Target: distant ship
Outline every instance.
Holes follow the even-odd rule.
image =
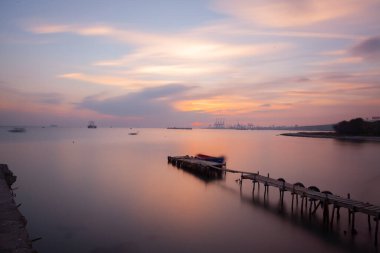
[[[192,128],[188,127],[167,127],[167,129],[172,129],[187,130],[192,130]]]
[[[93,129],[97,128],[97,127],[94,122],[95,121],[89,121],[88,126],[89,129]]]
[[[138,135],[139,131],[132,131],[127,134],[131,135]],[[130,128],[130,130],[133,130],[133,128]]]
[[[22,127],[15,127],[15,128],[8,130],[8,132],[17,133],[21,133],[26,132],[26,129]]]

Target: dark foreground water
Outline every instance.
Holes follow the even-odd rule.
[[[326,231],[321,224],[321,209],[311,221],[301,217],[299,211],[291,212],[289,192],[285,194],[286,200],[284,212],[280,212],[278,207],[279,191],[271,188],[268,204],[263,202],[263,187],[252,196],[252,184],[245,180],[241,193],[239,186],[235,181],[240,175],[227,174],[225,180],[207,182],[191,174],[167,164],[167,156],[202,153],[214,155],[226,154],[228,167],[241,170],[270,174],[274,178],[283,177],[289,182],[303,182],[306,186],[315,185],[322,190],[329,190],[336,194],[344,196],[349,192],[352,198],[380,205],[380,143],[363,143],[339,141],[328,139],[315,139],[278,136],[279,132],[271,131],[195,130],[140,129],[139,136],[128,135],[129,129],[97,129],[31,128],[25,133],[9,133],[4,129],[0,129],[0,162],[8,164],[18,177],[17,203],[22,203],[20,209],[28,220],[28,228],[32,238],[44,237],[33,245],[40,253],[55,252],[121,253],[126,252],[281,252],[378,252],[373,245],[373,233],[368,232],[366,215],[357,215],[357,235],[353,238],[349,232],[346,210],[341,210],[342,217],[332,231]]]

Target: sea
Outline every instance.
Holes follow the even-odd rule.
[[[326,139],[281,136],[282,131],[262,130],[232,130],[210,129],[177,130],[173,129],[138,129],[138,135],[128,135],[132,130],[128,128],[99,128],[95,129],[54,127],[40,128],[26,128],[25,133],[11,133],[5,128],[0,128],[0,163],[6,163],[18,178],[13,186],[16,196],[15,200],[28,222],[27,226],[31,239],[42,238],[32,244],[39,253],[83,252],[88,253],[158,252],[209,253],[240,252],[307,252],[311,253],[362,252],[379,252],[374,245],[374,223],[371,219],[372,230],[369,231],[366,214],[356,214],[356,236],[351,233],[347,210],[341,208],[339,220],[334,220],[332,227],[323,225],[321,207],[310,220],[308,215],[301,215],[299,206],[291,210],[291,193],[285,192],[284,206],[280,209],[278,189],[270,188],[268,197],[264,200],[264,185],[252,192],[252,182],[245,180],[241,187],[238,181],[241,175],[228,173],[221,179],[209,180],[168,164],[167,156],[194,155],[200,153],[216,156],[226,156],[227,168],[268,175],[273,178],[282,178],[291,183],[301,182],[306,186],[315,186],[341,196],[349,194],[353,199],[380,205],[380,142],[357,142]]]

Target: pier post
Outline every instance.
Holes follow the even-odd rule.
[[[258,191],[260,191],[260,185],[258,181]],[[261,172],[257,171],[257,175],[260,175],[260,173]]]
[[[348,223],[351,224],[351,210],[348,208],[347,207],[348,213]],[[350,193],[348,193],[347,196],[348,199],[350,199]]]
[[[333,206],[331,219],[330,226],[332,229],[333,225],[333,224],[335,212],[336,207],[335,204]]]
[[[341,220],[340,219],[340,207],[337,207],[337,221]]]
[[[240,195],[242,195],[242,190],[243,180],[243,176],[242,173],[239,181],[240,189]]]
[[[357,233],[355,227],[355,214],[356,210],[354,208],[351,212],[352,216],[351,233],[354,235]]]
[[[315,205],[314,204],[314,209],[312,213],[315,214],[319,206],[321,205],[322,201],[320,200],[317,205]],[[315,204],[315,202],[313,203]]]
[[[295,193],[293,192],[292,192],[292,196],[291,209],[292,213],[293,211],[294,197]]]
[[[307,202],[308,200],[306,196],[305,197],[305,209],[307,213],[307,206],[308,208]]]
[[[328,225],[329,223],[329,203],[327,197],[323,202],[323,223]]]
[[[368,213],[368,228],[370,232],[371,230],[371,218],[370,220],[371,217]]]
[[[284,200],[284,190],[281,190],[280,200],[281,202],[281,208],[283,208]]]
[[[309,218],[311,221],[312,211],[312,199],[309,199],[310,203],[309,210]]]
[[[378,235],[379,221],[379,217],[376,217],[375,221],[376,220],[375,235],[375,246],[379,245],[378,244]]]

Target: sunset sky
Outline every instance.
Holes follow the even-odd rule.
[[[209,0],[95,1],[1,0],[0,5],[0,125],[40,125],[85,126],[90,119],[102,126],[159,127],[174,126],[206,126],[213,123],[216,118],[224,118],[228,124],[251,123],[255,125],[303,125],[332,123],[349,118],[380,116],[380,0],[292,0],[288,1],[278,0]]]

